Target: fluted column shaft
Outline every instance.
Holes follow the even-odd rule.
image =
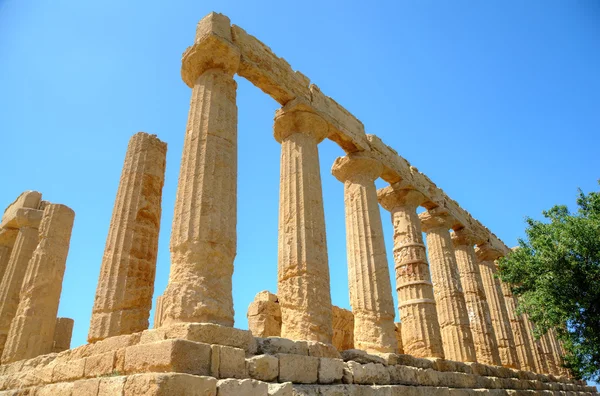
[[[453,233],[452,238],[455,250],[455,255],[465,299],[477,360],[478,362],[483,364],[500,366],[501,364],[497,343],[496,336],[492,323],[489,306],[486,297],[481,275],[475,254],[474,245],[475,241],[473,236],[465,228]]]
[[[168,284],[162,298],[162,310],[161,327],[180,322],[206,322],[233,327],[234,319],[232,288],[233,264],[236,252],[237,186],[237,126],[236,83],[233,78],[239,64],[239,50],[231,44],[229,21],[226,17],[212,13],[198,24],[196,43],[184,53],[182,65],[182,78],[193,89],[185,137],[175,204],[170,246],[171,254],[171,266]],[[214,28],[214,33],[205,34]],[[217,37],[222,33],[227,37]]]
[[[501,288],[507,308],[507,311],[514,339],[514,343],[521,370],[532,371],[536,368],[535,367],[531,350],[531,346],[528,341],[521,315],[517,315],[517,303],[515,298],[512,294],[509,287],[506,283],[500,281]]]
[[[12,322],[16,314],[19,305],[21,289],[28,265],[39,239],[37,227],[20,227],[7,267],[5,274],[0,285],[0,356],[4,348]]]
[[[449,230],[452,224],[452,220],[448,214],[434,210],[422,213],[420,217],[422,228],[426,235],[430,268],[434,294],[445,355],[447,359],[463,362],[476,362],[476,355],[464,295],[461,284],[453,246]]]
[[[350,302],[354,316],[354,348],[375,352],[386,352],[393,353],[397,351],[398,345],[395,334],[394,307],[391,285],[376,189],[374,182],[384,169],[380,162],[357,153],[338,158],[332,168],[333,175],[344,184],[344,197],[346,217],[346,233]]]
[[[556,376],[560,375],[559,369],[554,355],[548,333],[544,333],[540,338],[540,343],[543,355],[545,359],[548,371],[548,373]]]
[[[30,260],[21,290],[21,298],[16,315],[11,325],[6,344],[2,356],[2,363],[31,358],[52,352],[56,324],[56,320],[73,223],[75,214],[72,209],[64,205],[56,204],[50,204],[45,207],[39,233],[40,241]]]
[[[148,328],[148,319],[153,297],[161,213],[161,202],[166,160],[166,143],[162,142],[154,135],[141,132],[134,135],[129,142],[113,212],[101,267],[88,337],[90,343],[113,336],[143,331]]]
[[[332,323],[332,311],[323,201],[318,152],[318,144],[327,136],[328,126],[325,121],[315,114],[301,110],[279,110],[275,118],[274,131],[275,138],[281,145],[280,192],[278,240],[278,297],[281,309],[282,323],[281,336],[285,338],[316,341],[331,343],[333,334]]]
[[[549,342],[551,348],[557,371],[557,375],[561,376],[566,375],[563,358],[554,329],[550,329],[547,334]]]
[[[483,283],[490,310],[493,325],[496,336],[501,362],[504,367],[519,368],[518,359],[505,301],[501,289],[499,279],[495,276],[496,272],[496,265],[494,261],[502,255],[502,252],[493,249],[486,243],[477,247],[476,252]]]
[[[74,320],[70,318],[60,318],[56,318],[56,322],[54,335],[53,342],[52,352],[57,353],[70,349],[73,328],[74,324]]]
[[[422,236],[421,225],[416,209],[424,201],[424,195],[414,190],[404,189],[397,184],[378,190],[379,201],[383,207],[391,213],[394,230],[394,255],[397,293],[399,309],[402,326],[402,341],[405,353],[418,357],[444,357],[444,352],[430,274],[426,256],[426,251]]]
[[[8,266],[9,261],[12,250],[17,238],[18,230],[14,229],[0,229],[0,284],[2,280]]]
[[[534,371],[541,374],[548,372],[545,360],[540,352],[540,348],[539,341],[535,337],[532,324],[526,314],[523,317],[523,321],[529,343],[531,347],[531,351],[533,359]]]

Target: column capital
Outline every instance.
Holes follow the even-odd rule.
[[[399,183],[395,183],[387,187],[378,190],[377,192],[379,203],[387,210],[391,212],[397,207],[404,206],[408,206],[416,208],[422,204],[427,198],[420,192],[416,190],[401,187]]]
[[[196,36],[194,44],[186,49],[182,56],[182,64],[181,75],[184,82],[192,89],[198,77],[203,74],[206,70],[213,69],[219,69],[232,76],[236,73],[239,67],[240,59],[241,55],[240,51],[233,43],[229,18],[221,14],[213,12],[202,19],[197,25]]]
[[[467,228],[462,228],[458,230],[451,233],[452,240],[455,247],[466,245],[474,246],[477,242],[478,238],[473,231]]]
[[[486,261],[495,260],[503,256],[504,256],[504,252],[492,246],[489,242],[486,242],[477,246],[475,249],[476,256],[479,261]]]
[[[329,133],[329,125],[322,117],[312,112],[308,106],[300,104],[286,110],[286,106],[277,110],[274,121],[274,137],[280,143],[288,137],[296,133],[300,133],[314,137],[318,144],[325,139]]]
[[[363,179],[365,179],[372,182],[380,176],[383,170],[383,166],[379,160],[367,156],[364,152],[357,152],[355,153],[351,153],[343,157],[339,157],[335,160],[331,170],[333,176],[343,183],[349,180],[353,181]]]
[[[446,209],[442,208],[435,208],[419,214],[419,218],[421,222],[422,230],[427,233],[435,229],[443,229],[448,230],[452,227],[455,222],[455,220],[449,213]]]

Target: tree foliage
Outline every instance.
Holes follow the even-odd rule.
[[[566,350],[565,361],[576,377],[598,381],[600,377],[600,192],[592,192],[586,195],[580,189],[577,201],[578,211],[572,214],[566,206],[556,206],[542,213],[546,220],[540,221],[527,217],[526,240],[519,239],[519,248],[499,261],[500,278],[509,284],[519,303],[519,311],[527,313],[535,328],[535,332],[539,336],[551,328],[555,329]]]

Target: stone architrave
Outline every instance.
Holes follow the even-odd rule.
[[[396,183],[377,191],[380,204],[387,210],[390,211],[394,229],[394,255],[396,282],[399,309],[402,326],[402,341],[405,353],[417,357],[431,357],[444,358],[444,352],[431,280],[421,228],[421,223],[416,212],[417,207],[424,202],[425,198],[419,191],[403,188],[402,183]]]
[[[70,318],[62,318],[58,317],[60,318],[56,318],[56,322],[54,334],[52,352],[57,353],[70,349],[73,328],[74,326],[74,320]]]
[[[204,322],[233,327],[234,319],[232,288],[233,263],[236,254],[237,172],[237,126],[236,83],[233,78],[239,66],[240,56],[239,50],[233,45],[229,18],[221,14],[211,13],[200,21],[197,28],[195,43],[184,52],[182,63],[182,78],[187,85],[193,89],[185,137],[175,204],[170,247],[171,253],[171,266],[168,284],[162,298],[162,313],[161,326],[182,322]]]
[[[347,252],[350,302],[354,318],[354,348],[372,352],[394,353],[397,349],[394,320],[395,315],[390,278],[376,188],[374,182],[381,174],[383,168],[382,163],[358,153],[353,153],[343,157],[337,158],[332,168],[332,174],[340,181],[344,183]]]
[[[18,230],[14,229],[6,229],[2,228],[4,229],[0,229],[0,283],[8,266],[9,261],[12,250],[17,238]]]
[[[247,313],[248,323],[248,328],[255,337],[264,337],[281,336],[281,331],[282,320],[281,317],[281,310],[279,305],[277,296],[267,291],[260,291],[255,297],[253,301],[249,306]]]
[[[464,295],[451,237],[449,230],[455,221],[445,210],[434,209],[423,213],[419,216],[422,228],[426,235],[430,268],[434,294],[444,350],[445,358],[451,360],[463,362],[476,362],[476,354]]]
[[[164,184],[167,145],[155,136],[140,131],[130,139],[119,184],[101,267],[88,336],[88,342],[95,342],[109,337],[143,331],[149,327],[148,319],[153,297],[160,225],[162,189]]]
[[[539,341],[535,337],[532,323],[531,323],[526,314],[522,316],[524,326],[531,350],[532,358],[533,358],[534,372],[540,373],[546,373],[548,372],[545,360],[540,352]]]
[[[0,282],[0,354],[4,349],[5,345],[12,322],[16,315],[21,297],[21,289],[28,267],[31,258],[39,240],[38,228],[41,220],[40,211],[38,210],[15,211],[16,219],[15,224],[18,228],[18,233],[6,269],[2,282]]]
[[[280,189],[278,243],[278,295],[282,316],[281,337],[297,340],[306,340],[332,343],[332,310],[324,212],[318,150],[318,145],[328,134],[328,124],[320,117],[301,105],[278,110],[275,118],[274,129],[274,137],[281,145]]]
[[[489,307],[483,286],[481,274],[476,260],[474,246],[476,241],[473,233],[464,228],[452,233],[452,239],[454,246],[456,259],[466,304],[477,360],[480,363],[490,365],[500,366],[501,362]]]
[[[56,204],[50,204],[45,207],[39,232],[40,240],[27,267],[27,271],[21,290],[21,297],[16,316],[12,321],[6,344],[2,356],[3,363],[32,358],[42,354],[51,353],[53,346],[56,320],[73,223],[75,214],[72,209],[64,205]]]
[[[521,370],[530,371],[534,371],[535,367],[534,359],[532,355],[532,348],[529,342],[522,316],[517,314],[517,303],[516,299],[512,294],[509,286],[505,283],[500,281],[501,289],[503,293],[507,308],[507,311],[514,339],[515,347]]]
[[[493,248],[487,242],[477,246],[476,253],[482,278],[483,285],[490,310],[493,325],[496,336],[502,366],[513,368],[520,368],[515,346],[514,339],[505,301],[500,285],[500,281],[496,276],[496,267],[495,260],[502,256],[503,253]]]

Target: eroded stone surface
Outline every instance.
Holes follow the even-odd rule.
[[[72,333],[74,324],[74,320],[70,318],[57,318],[54,332],[52,352],[58,353],[66,350],[70,349]]]

